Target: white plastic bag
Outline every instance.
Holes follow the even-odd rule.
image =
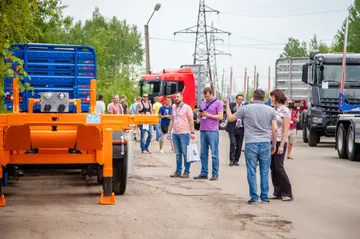
[[[190,163],[196,162],[200,161],[200,158],[197,144],[189,144],[187,147],[187,162]]]

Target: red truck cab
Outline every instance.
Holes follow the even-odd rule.
[[[194,75],[191,68],[172,69],[165,69],[159,73],[153,73],[142,76],[140,80],[140,93],[142,96],[145,92],[149,95],[149,99],[153,102],[155,97],[159,97],[161,103],[164,104],[165,98],[167,96],[171,98],[174,98],[176,92],[182,92],[183,96],[183,102],[191,106],[193,110],[195,107],[196,95],[195,97],[196,91]]]

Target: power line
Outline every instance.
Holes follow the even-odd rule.
[[[239,17],[259,18],[277,18],[296,17],[305,16],[316,15],[327,14],[331,13],[348,11],[348,9],[340,9],[336,10],[333,10],[317,12],[307,13],[294,14],[280,15],[267,15],[269,16],[263,15],[254,15],[242,14],[238,14],[226,12],[222,12],[222,14],[227,15]]]
[[[260,47],[245,45],[240,45],[228,44],[224,44],[224,46],[233,47],[243,48],[256,49],[274,50],[284,50],[280,48],[272,48]],[[149,38],[154,40],[169,41],[174,42],[189,43],[194,44],[194,42],[193,41],[175,40],[176,39],[163,38],[151,37]]]

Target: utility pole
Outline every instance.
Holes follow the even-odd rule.
[[[271,72],[269,71],[271,71],[271,67],[269,65],[268,74],[268,96],[270,99],[271,86],[271,82],[270,78],[272,78],[270,76]]]
[[[230,84],[229,89],[230,87],[229,92],[229,96],[231,102],[233,90],[233,73],[232,68],[231,66],[230,75]]]
[[[256,76],[256,91],[259,87],[259,73],[257,73]]]
[[[249,82],[250,76],[247,76],[247,86],[246,93],[246,97],[248,97],[249,89]],[[247,101],[247,98],[246,99]]]
[[[244,91],[243,89],[244,95],[244,100],[246,100],[247,94],[247,69],[245,66],[244,77]]]
[[[224,80],[225,74],[225,69],[223,69],[222,78],[222,97],[225,98],[226,97],[225,94],[225,78]]]
[[[212,75],[213,83],[212,85],[215,93],[215,97],[216,97],[216,93],[218,90],[217,82],[218,77],[217,72],[217,62],[216,57],[219,55],[229,55],[231,58],[231,54],[220,51],[216,49],[216,41],[224,41],[223,39],[216,37],[214,33],[211,33],[210,35],[209,52],[210,62],[210,66],[211,70],[210,71]],[[214,29],[213,24],[212,22],[211,28]]]
[[[150,57],[149,40],[149,26],[148,28],[149,23],[155,12],[159,10],[161,6],[161,4],[157,3],[155,6],[152,14],[144,27],[145,40],[146,58],[146,74],[149,74],[151,68],[150,67]]]
[[[255,87],[257,87],[256,78],[257,74],[256,76],[256,66],[255,64],[254,71],[254,83],[253,81],[254,85],[254,90],[258,89]]]
[[[207,77],[212,86],[213,84],[212,74],[211,70],[210,57],[209,45],[208,34],[226,34],[230,35],[231,33],[212,27],[207,25],[206,20],[206,13],[215,13],[219,14],[219,11],[209,7],[205,5],[205,0],[200,0],[199,5],[197,25],[175,32],[174,35],[181,33],[192,34],[196,34],[194,57],[193,64],[202,64],[206,66],[207,70]]]

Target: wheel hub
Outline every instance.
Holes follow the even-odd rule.
[[[350,131],[348,137],[347,145],[348,147],[348,151],[351,152],[353,151],[354,143],[354,136],[353,131]]]

